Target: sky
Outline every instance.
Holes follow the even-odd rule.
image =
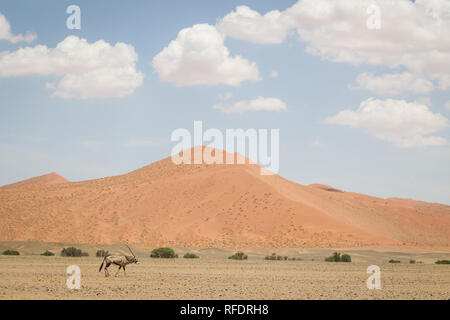
[[[450,204],[450,0],[386,0],[214,1],[209,0],[175,1],[48,1],[2,0],[0,6],[0,186],[55,171],[73,182],[126,173],[169,156],[176,143],[170,140],[173,131],[181,127],[193,131],[193,121],[202,120],[204,129],[280,129],[280,176],[302,184],[321,183],[341,189],[385,198],[398,197]],[[71,14],[65,11],[71,4],[80,7],[80,29],[68,29],[66,22]]]

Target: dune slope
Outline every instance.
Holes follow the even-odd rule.
[[[2,186],[0,189],[8,189],[15,188],[32,186],[41,185],[48,185],[64,183],[69,182],[68,180],[62,177],[53,171],[52,173],[47,174],[40,176],[24,180],[14,183]]]
[[[260,175],[260,167],[254,164],[228,165],[176,165],[168,158],[124,175],[89,181],[10,188],[0,188],[0,241],[32,241],[94,243],[128,243],[136,246],[149,247],[168,245],[191,247],[247,248],[309,247],[389,247],[428,248],[450,250],[450,206],[400,199],[384,199],[338,190],[328,186],[316,185],[305,186],[288,181],[276,175],[268,176]]]

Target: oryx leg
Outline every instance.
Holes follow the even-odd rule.
[[[123,266],[124,274],[126,277],[126,269],[125,265]]]
[[[107,264],[106,262],[105,269],[105,277],[109,277],[110,275],[108,268],[109,267],[111,263],[109,261]]]
[[[119,272],[122,267],[120,264],[119,267],[115,275],[115,277],[117,277]]]

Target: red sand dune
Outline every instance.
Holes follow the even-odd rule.
[[[56,173],[53,172],[51,173],[40,176],[24,180],[14,183],[10,184],[0,187],[0,189],[5,189],[23,187],[39,185],[47,185],[64,183],[69,182],[68,180],[62,177]]]
[[[338,190],[328,186],[318,185],[305,186],[288,181],[276,175],[268,176],[260,175],[260,167],[254,164],[232,165],[174,165],[169,157],[160,161],[127,174],[89,181],[0,189],[0,241],[37,241],[91,243],[128,243],[136,246],[149,247],[172,245],[191,247],[248,248],[319,247],[375,247],[430,248],[449,251],[450,246],[450,206],[402,199],[384,199]]]

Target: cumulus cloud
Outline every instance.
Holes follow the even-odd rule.
[[[308,43],[310,52],[330,60],[340,62],[347,62],[355,64],[365,63],[395,67],[403,66],[414,72],[427,71],[434,75],[449,74],[450,68],[448,62],[450,58],[450,20],[442,8],[438,8],[438,4],[447,0],[436,1],[420,0],[415,1],[403,0],[394,1],[388,0],[380,0],[376,2],[380,7],[382,27],[378,30],[371,30],[366,27],[366,22],[369,16],[366,11],[369,6],[375,3],[371,0],[301,0],[285,12],[292,25],[296,28],[301,39]]]
[[[281,100],[277,98],[266,98],[260,96],[252,100],[245,100],[236,102],[232,104],[228,104],[220,103],[214,105],[213,107],[218,110],[225,113],[243,113],[249,111],[273,111],[277,112],[282,111],[287,111],[286,103]]]
[[[450,0],[419,0],[415,1],[405,0],[328,0],[301,0],[283,11],[271,11],[264,16],[246,7],[239,7],[218,22],[218,28],[228,36],[257,43],[273,44],[283,42],[290,29],[296,32],[301,40],[306,43],[308,52],[334,62],[344,62],[356,65],[366,64],[387,66],[393,68],[405,68],[412,74],[423,75],[438,83],[438,88],[445,90],[450,87]],[[378,31],[367,28],[367,22],[370,17],[366,9],[372,5],[378,5],[381,13],[381,27]]]
[[[289,27],[284,21],[282,13],[278,10],[274,10],[262,15],[246,6],[238,6],[236,9],[218,21],[217,26],[218,30],[224,34],[233,38],[260,44],[275,44],[282,43],[286,37],[289,29]]]
[[[344,110],[333,116],[326,119],[325,123],[346,126],[352,128],[358,128],[375,137],[381,139],[388,141],[397,147],[406,148],[432,146],[441,146],[447,143],[446,139],[442,137],[430,135],[449,126],[450,122],[447,118],[440,114],[432,113],[430,109],[425,105],[418,102],[407,102],[403,100],[392,100],[394,99],[380,100],[372,98],[362,102],[356,111],[350,110]]]
[[[178,86],[207,85],[214,85],[225,84],[233,86],[238,86],[244,81],[254,81],[259,80],[259,71],[256,63],[248,61],[240,56],[231,56],[228,49],[224,44],[224,40],[222,36],[215,27],[207,24],[197,24],[192,27],[181,30],[175,40],[171,41],[169,45],[153,58],[152,64],[154,68],[158,73],[161,80],[173,83]]]
[[[48,82],[45,87],[53,91],[53,96],[64,98],[79,98],[83,99],[94,98],[112,98],[121,97],[131,94],[143,82],[143,74],[137,71],[135,65],[138,58],[133,46],[119,42],[113,45],[101,40],[89,44],[85,39],[81,39],[75,36],[68,36],[53,49],[43,45],[21,48],[16,51],[0,53],[0,77],[11,77],[33,75],[54,75],[63,77],[56,83]]]
[[[416,102],[421,103],[419,104],[423,104],[427,106],[431,106],[432,104],[431,98],[429,97],[423,96],[425,97],[421,97],[417,99],[416,98]]]
[[[450,110],[450,100],[448,101],[444,104],[444,105],[447,110]]]
[[[438,84],[439,89],[443,90],[447,90],[450,89],[450,74],[446,75],[434,75],[434,77],[436,80],[437,78]]]
[[[350,86],[351,89],[367,90],[380,95],[391,96],[400,94],[404,92],[409,92],[417,94],[426,94],[433,91],[433,82],[427,79],[419,77],[409,72],[403,72],[405,73],[387,74],[377,76],[370,73],[364,73],[359,75],[356,80],[357,84],[356,86]]]
[[[31,42],[35,40],[37,36],[33,33],[28,31],[25,35],[20,34],[14,35],[11,31],[10,23],[9,22],[4,15],[0,13],[0,40],[6,40],[15,43],[23,41],[27,42]]]

